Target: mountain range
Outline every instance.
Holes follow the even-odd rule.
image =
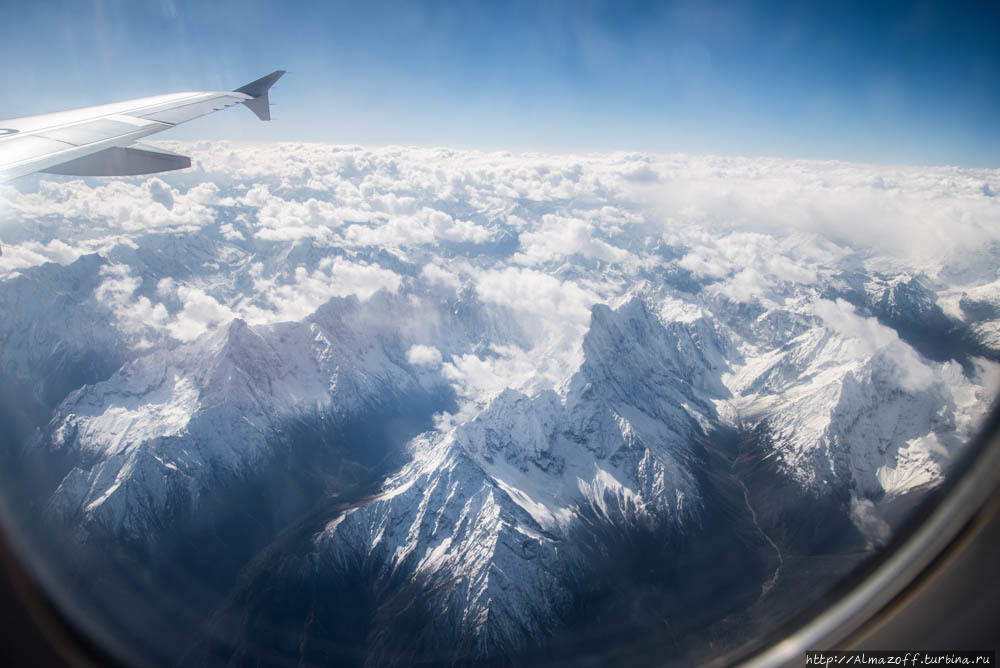
[[[947,273],[802,236],[773,236],[774,257],[761,250],[744,266],[727,263],[764,238],[701,229],[681,239],[651,229],[653,214],[621,202],[621,191],[598,187],[605,165],[521,173],[541,190],[588,182],[588,193],[475,195],[476,171],[449,185],[452,199],[381,192],[376,185],[420,169],[398,154],[356,168],[326,200],[315,199],[318,185],[246,187],[151,193],[168,212],[187,205],[196,229],[144,229],[62,262],[21,267],[0,280],[5,483],[45,575],[94,628],[115,629],[124,652],[143,662],[201,664],[395,665],[593,660],[625,664],[647,655],[707,659],[751,641],[817,599],[889,540],[911,509],[938,486],[992,401],[1000,317],[994,282],[964,289]],[[429,230],[396,245],[358,240],[395,226]],[[315,232],[295,239],[270,238],[271,214]],[[82,223],[70,221],[72,239],[87,238]],[[357,197],[380,202],[365,214]]]

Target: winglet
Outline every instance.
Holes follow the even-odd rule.
[[[252,99],[244,101],[243,104],[256,114],[259,119],[266,121],[270,120],[269,100],[268,91],[280,77],[286,73],[282,70],[278,70],[236,89],[233,91],[251,96]]]

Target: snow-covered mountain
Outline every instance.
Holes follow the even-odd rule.
[[[0,368],[3,372],[5,405],[16,404],[20,398],[31,397],[38,411],[50,410],[72,390],[86,383],[103,379],[115,371],[130,355],[125,343],[113,324],[111,316],[97,294],[107,262],[96,255],[85,255],[66,266],[50,263],[4,281],[0,296],[0,310],[4,315],[4,326],[0,331]]]
[[[40,182],[36,192],[3,191],[29,234],[5,251],[0,293],[0,361],[8,396],[0,419],[18,426],[27,465],[46,470],[32,500],[52,531],[100,555],[112,545],[135,564],[208,563],[196,542],[223,552],[219,591],[194,618],[216,634],[190,656],[257,660],[259,622],[294,626],[301,660],[332,661],[318,639],[357,635],[357,649],[370,664],[471,659],[540,651],[567,629],[611,628],[632,584],[656,593],[622,616],[631,622],[691,631],[781,598],[796,564],[822,550],[860,554],[889,537],[900,508],[939,483],[991,404],[998,380],[996,245],[962,246],[989,227],[975,223],[952,244],[892,243],[831,203],[858,193],[877,199],[883,219],[930,230],[958,206],[975,222],[1000,216],[970,171],[928,202],[924,174],[896,173],[896,194],[871,189],[874,167],[633,155],[571,157],[286,145],[256,149],[217,144],[192,148],[201,166],[191,173],[106,185],[82,181]],[[691,602],[705,588],[716,592],[711,606]],[[169,587],[152,575],[144,597]],[[110,196],[130,205],[108,209]]]
[[[197,513],[199,493],[222,479],[256,473],[274,459],[274,448],[296,424],[321,422],[329,432],[359,421],[397,418],[416,409],[430,412],[450,406],[450,389],[440,374],[408,361],[408,352],[415,342],[428,339],[443,347],[473,348],[468,339],[477,333],[482,310],[474,304],[464,309],[458,301],[421,301],[381,293],[362,303],[356,297],[334,298],[302,322],[253,327],[237,318],[190,343],[153,352],[125,365],[108,379],[76,390],[63,401],[51,424],[51,435],[39,444],[77,463],[53,493],[48,506],[55,515],[137,537],[159,525],[178,508],[190,507]],[[370,444],[371,453],[354,444],[361,459],[375,457],[376,444]]]
[[[437,439],[425,438],[414,441],[414,461],[389,480],[374,499],[334,519],[315,540],[321,568],[343,568],[365,561],[385,580],[401,583],[421,582],[429,605],[443,617],[433,620],[457,647],[471,647],[473,657],[522,650],[532,641],[542,640],[571,606],[576,578],[591,577],[577,547],[568,539],[581,520],[581,512],[614,526],[638,524],[669,533],[697,523],[702,500],[691,470],[694,445],[714,421],[713,394],[726,392],[707,365],[706,354],[693,342],[698,334],[712,333],[709,322],[662,325],[637,297],[613,311],[602,305],[594,308],[581,368],[560,392],[546,390],[531,398],[513,390],[504,391],[473,419]]]
[[[804,486],[818,493],[845,491],[860,497],[874,498],[903,493],[923,485],[932,485],[941,479],[950,457],[975,430],[971,420],[986,399],[964,378],[957,363],[946,363],[932,371],[930,361],[908,360],[917,366],[912,372],[901,372],[892,355],[910,353],[897,339],[884,350],[858,351],[857,341],[824,327],[809,331],[741,368],[733,380],[733,389],[740,397],[734,402],[745,426],[765,422],[780,467]]]

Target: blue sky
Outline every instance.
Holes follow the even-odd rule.
[[[275,93],[274,123],[259,125],[251,114],[233,110],[171,131],[172,138],[297,139],[354,144],[388,144],[551,150],[636,150],[840,159],[878,162],[1000,167],[1000,7],[999,3],[839,2],[638,3],[624,2],[310,2],[122,2],[4,3],[0,34],[0,66],[6,89],[0,117],[11,117],[180,90],[230,89],[277,68],[290,70]]]

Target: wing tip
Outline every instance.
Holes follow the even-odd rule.
[[[285,70],[276,70],[262,77],[236,89],[233,92],[243,93],[254,98],[258,98],[266,95],[268,91],[286,72]]]
[[[242,93],[252,98],[243,102],[261,121],[271,121],[268,90],[287,72],[283,70],[275,70],[275,71],[243,86],[234,90],[234,92]]]

